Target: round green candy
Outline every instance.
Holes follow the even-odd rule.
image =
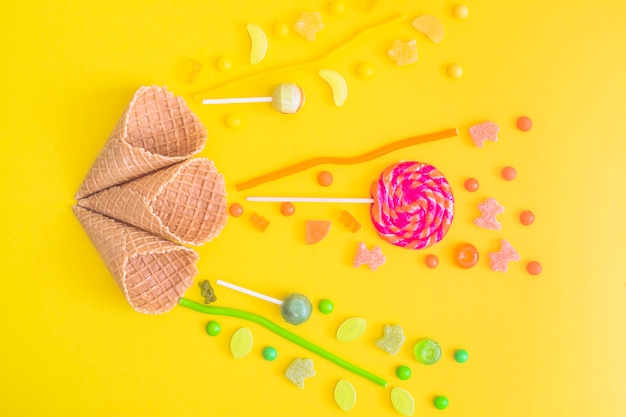
[[[269,361],[274,361],[277,357],[278,354],[276,349],[273,347],[269,346],[264,348],[262,352],[263,358]]]
[[[440,360],[441,356],[441,349],[438,343],[431,339],[425,338],[418,341],[414,347],[414,355],[417,360],[422,363],[426,365],[430,365],[434,364]]]
[[[293,293],[286,297],[281,304],[281,315],[286,322],[294,325],[298,325],[307,321],[310,317],[312,313],[312,305],[309,299],[304,295],[297,293]]]
[[[410,368],[409,367],[404,365],[401,365],[396,368],[396,374],[399,379],[403,380],[407,380],[412,376],[412,372]]]
[[[215,321],[211,321],[209,322],[208,322],[205,329],[207,333],[211,336],[215,336],[219,335],[221,331],[221,327],[219,323]]]
[[[467,351],[463,349],[459,349],[454,352],[454,358],[457,363],[463,363],[467,362],[469,356]]]
[[[449,401],[447,397],[443,396],[436,396],[433,401],[435,408],[442,410],[448,407],[449,403]]]
[[[332,301],[327,299],[323,299],[319,302],[318,307],[320,312],[324,314],[329,314],[334,310],[334,306]]]

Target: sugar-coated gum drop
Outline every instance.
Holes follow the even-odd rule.
[[[397,65],[402,66],[412,64],[418,61],[418,56],[417,45],[416,40],[413,39],[406,42],[399,40],[395,40],[392,45],[388,53],[389,58],[391,58]]]
[[[479,188],[479,183],[477,179],[473,178],[469,178],[465,181],[464,186],[464,188],[469,192],[474,192],[478,190]]]
[[[317,32],[323,29],[324,25],[322,17],[320,13],[316,12],[303,12],[296,21],[293,26],[294,31],[301,35],[306,39],[311,42],[315,41]]]
[[[455,251],[455,258],[456,262],[461,268],[468,269],[473,267],[477,264],[479,257],[478,251],[474,245],[467,243],[458,246]]]
[[[281,204],[280,210],[282,215],[285,216],[292,216],[295,212],[295,208],[293,204],[289,202],[286,202]]]
[[[426,266],[430,269],[438,268],[437,267],[439,263],[439,260],[437,256],[433,254],[430,254],[426,256],[425,261]]]
[[[243,214],[244,210],[240,203],[234,203],[230,205],[229,210],[230,215],[234,217],[239,217]]]

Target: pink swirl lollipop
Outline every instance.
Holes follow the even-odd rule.
[[[454,215],[454,200],[451,188],[443,174],[432,165],[416,162],[400,162],[385,169],[378,180],[373,183],[371,189],[371,194],[374,201],[370,209],[372,222],[377,232],[382,239],[397,246],[412,249],[422,249],[430,246],[440,241],[450,228]]]

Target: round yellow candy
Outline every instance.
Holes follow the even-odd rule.
[[[453,12],[454,16],[459,19],[465,19],[468,17],[469,11],[467,6],[465,5],[458,5],[454,7]]]
[[[360,63],[359,63],[356,69],[358,76],[362,78],[370,78],[374,75],[374,70],[371,64],[364,62]]]
[[[463,69],[460,65],[456,64],[452,64],[448,66],[447,71],[448,75],[452,78],[460,78],[463,74]]]
[[[232,63],[229,58],[225,57],[218,57],[215,64],[218,70],[223,72],[228,71],[232,68]]]

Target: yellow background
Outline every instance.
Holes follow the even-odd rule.
[[[351,415],[396,415],[389,400],[390,387],[404,387],[414,396],[419,416],[626,416],[626,276],[624,272],[626,161],[625,2],[468,0],[470,15],[466,21],[453,18],[451,1],[379,1],[374,10],[364,11],[361,0],[344,0],[344,14],[329,15],[327,1],[94,1],[4,2],[0,9],[0,98],[2,264],[0,371],[0,414],[10,416],[294,416],[343,415],[331,396],[336,382],[343,377],[356,387],[358,399]],[[390,381],[385,390],[250,323],[221,317],[222,333],[214,339],[203,333],[209,317],[178,307],[167,315],[147,316],[134,312],[126,303],[70,209],[77,188],[136,88],[154,84],[163,85],[184,98],[207,126],[210,140],[201,155],[213,159],[228,183],[229,202],[242,202],[247,214],[230,220],[220,237],[200,248],[199,280],[222,278],[280,298],[295,290],[308,295],[315,304],[324,297],[333,300],[336,310],[327,317],[316,311],[309,323],[292,330]],[[434,164],[445,173],[456,193],[456,219],[447,237],[429,251],[408,251],[382,242],[373,231],[367,206],[297,204],[294,217],[281,217],[278,204],[245,203],[246,195],[368,196],[369,185],[386,166],[402,159]],[[302,69],[220,91],[220,96],[264,95],[280,82],[300,83],[308,98],[304,108],[296,115],[281,115],[266,104],[204,107],[190,97],[196,91],[274,66],[315,56],[364,27],[402,11],[409,19],[357,42],[342,53]],[[409,148],[360,165],[319,167],[242,193],[233,189],[235,183],[314,156],[353,156],[399,139],[452,127],[459,127],[459,137]],[[292,23],[304,11],[321,11],[326,27],[311,44],[292,31],[285,39],[271,34],[274,23]],[[220,287],[218,304],[253,311],[281,323],[277,307]],[[492,196],[505,206],[501,231],[486,231],[473,225],[477,203]],[[408,339],[401,353],[392,358],[372,345],[387,324],[402,323]],[[444,358],[433,367],[420,366],[411,356],[412,344],[425,335],[441,342]],[[489,270],[488,252],[497,250],[500,238],[508,239],[523,257],[504,274]],[[388,262],[377,271],[350,266],[356,244],[381,245]],[[334,107],[329,87],[316,74],[320,68],[336,69],[346,77],[350,94],[343,108]],[[295,357],[312,357],[317,373],[301,391],[281,375]],[[385,54],[394,39],[416,39],[420,57],[415,65],[397,67]],[[268,33],[269,49],[265,60],[256,66],[248,64],[250,41],[244,25],[254,21]],[[479,150],[470,142],[468,126],[489,119],[501,125],[500,140]],[[423,12],[437,16],[445,27],[444,41],[436,46],[408,23]],[[229,354],[229,336],[241,326],[250,326],[256,343],[250,355],[237,361]],[[359,316],[368,319],[367,332],[357,341],[341,344],[333,336],[343,319]],[[482,258],[475,268],[463,271],[451,262],[454,245],[467,241],[477,246]],[[308,219],[333,220],[330,235],[318,245],[306,246],[303,226]],[[185,82],[182,72],[187,59],[199,60],[205,65],[194,86]],[[348,209],[364,226],[354,235],[337,221],[342,209]],[[248,218],[254,210],[272,221],[264,234],[254,229]],[[321,168],[330,170],[336,178],[331,188],[321,188],[314,179]],[[532,131],[523,134],[514,127],[516,118],[526,113],[535,121]],[[518,216],[522,209],[532,209],[538,218],[530,228],[519,225]],[[406,382],[395,378],[393,369],[401,363],[412,367],[413,377]],[[376,72],[370,80],[356,77],[357,63],[369,62]],[[433,395],[445,394],[452,404],[442,413],[431,405]],[[450,62],[464,66],[463,78],[452,80],[444,72]],[[259,351],[270,344],[280,352],[276,362],[263,361]],[[450,357],[456,348],[468,349],[471,360],[460,366]],[[533,258],[543,263],[543,274],[531,277],[524,267]],[[233,112],[245,121],[240,129],[227,128],[223,118]],[[519,171],[513,182],[501,180],[499,170],[509,164]],[[480,179],[479,192],[465,192],[462,182],[470,176]],[[431,271],[423,265],[426,253],[439,255],[440,267]],[[229,57],[234,68],[222,73],[213,65],[218,57]],[[200,301],[196,285],[186,295]]]

